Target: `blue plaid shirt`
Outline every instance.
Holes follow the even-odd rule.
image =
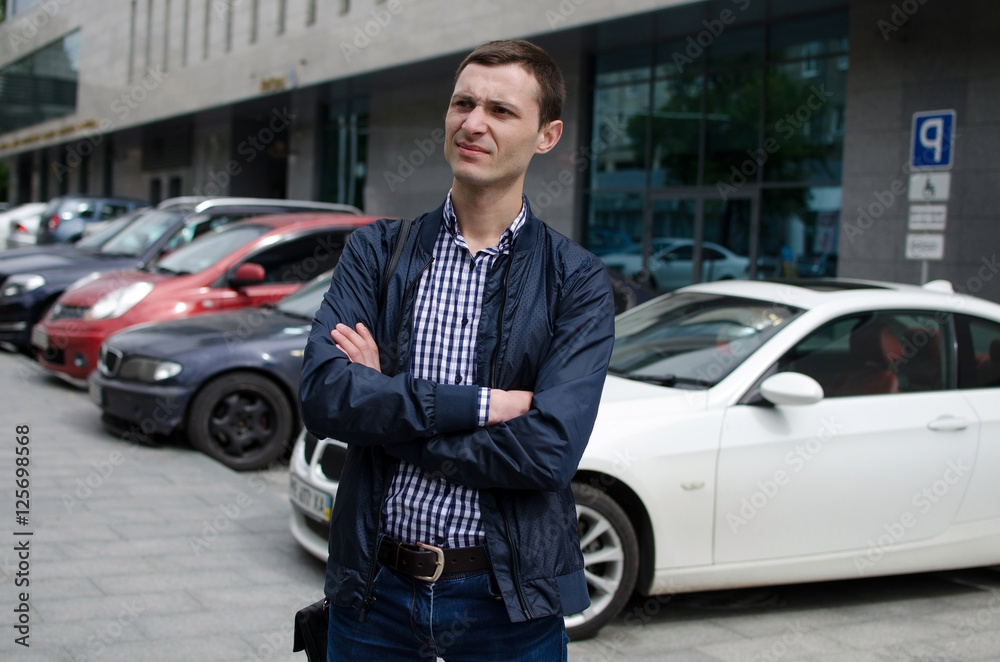
[[[502,235],[497,246],[484,249],[473,255],[459,229],[449,191],[445,205],[443,221],[434,245],[432,266],[423,274],[417,290],[414,316],[412,373],[414,377],[439,383],[476,384],[475,348],[487,275],[499,255],[508,253],[526,218],[527,205],[523,203],[521,212]],[[389,536],[408,543],[422,542],[443,547],[462,547],[484,544],[485,538],[480,519],[478,490],[453,484],[439,475],[431,475],[412,464],[401,462],[393,477],[384,507],[385,531]],[[480,388],[478,403],[479,425],[484,427],[488,421],[490,389]]]

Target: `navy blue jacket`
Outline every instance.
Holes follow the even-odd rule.
[[[388,281],[384,309],[379,311],[379,291],[401,224],[383,219],[355,231],[349,239],[315,319],[304,356],[300,395],[304,424],[314,435],[344,440],[349,448],[332,515],[325,593],[336,604],[368,611],[376,566],[373,549],[382,526],[382,505],[394,470],[400,458],[455,483],[479,489],[481,513],[490,560],[510,618],[515,622],[546,616],[578,613],[589,605],[570,483],[592,432],[614,338],[614,307],[610,282],[603,264],[593,255],[543,224],[530,211],[509,255],[500,255],[488,275],[476,348],[478,385],[439,384],[409,374],[414,299],[419,279],[432,262],[432,250],[442,219],[443,207],[414,219],[401,259]],[[478,386],[535,392],[529,413],[498,425],[478,427],[476,408]],[[339,321],[353,327],[359,321],[372,331],[379,348],[382,373],[353,363],[334,345],[329,332]]]

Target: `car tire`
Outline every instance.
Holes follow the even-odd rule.
[[[278,459],[291,445],[295,419],[290,402],[280,387],[267,377],[251,372],[236,372],[220,376],[207,384],[194,398],[186,423],[187,434],[193,447],[235,470],[241,471],[261,469]]]
[[[588,485],[573,482],[572,487],[576,501],[578,525],[585,572],[592,605],[586,611],[565,617],[567,635],[575,642],[595,636],[602,627],[615,618],[631,597],[637,578],[639,559],[639,548],[634,528],[622,508],[607,493]]]

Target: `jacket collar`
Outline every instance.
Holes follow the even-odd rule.
[[[419,241],[423,250],[429,254],[433,253],[433,248],[440,226],[443,221],[445,204],[443,202],[438,208],[420,217],[420,232]],[[521,252],[531,249],[534,245],[536,238],[536,234],[541,222],[531,211],[530,203],[525,197],[525,203],[527,207],[527,212],[525,222],[517,236],[511,252]]]

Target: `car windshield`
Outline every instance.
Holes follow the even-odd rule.
[[[98,249],[117,235],[136,218],[136,214],[128,214],[113,220],[108,221],[106,226],[90,235],[86,235],[75,244],[78,248],[91,249]]]
[[[800,314],[801,310],[779,303],[705,293],[683,292],[663,296],[616,318],[616,335],[609,373],[627,378],[669,386],[707,388],[715,385],[730,373],[789,321]]]
[[[101,253],[132,256],[139,256],[155,243],[174,225],[184,216],[180,213],[175,211],[159,210],[150,210],[119,233],[102,245],[100,249]]]
[[[152,268],[157,271],[179,274],[197,273],[221,260],[234,251],[260,236],[273,229],[270,225],[250,225],[228,226],[217,231],[209,233],[159,260]]]
[[[332,271],[329,271],[317,277],[281,301],[277,308],[283,312],[298,317],[311,320],[321,305],[324,293],[329,289]]]

